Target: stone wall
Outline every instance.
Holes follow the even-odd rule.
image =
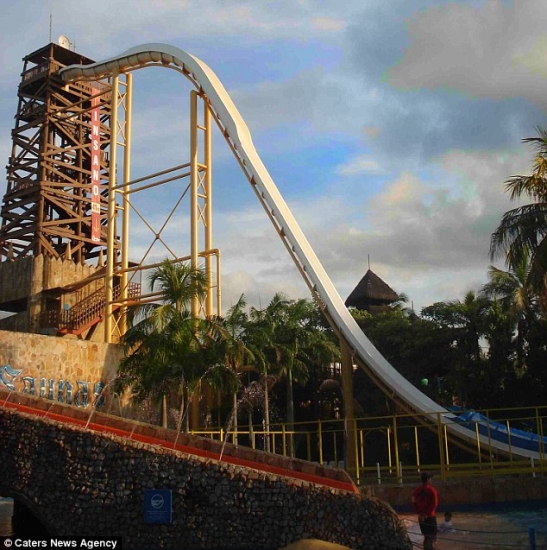
[[[71,284],[78,283],[94,275],[100,268],[89,264],[82,264],[69,260],[64,260],[60,258],[56,258],[49,256],[44,256],[43,263],[43,290],[59,287],[64,287]],[[103,279],[100,279],[99,287],[103,285]]]
[[[0,263],[0,302],[29,297],[33,276],[39,280],[41,289],[46,290],[69,285],[79,282],[95,274],[100,267],[87,264],[80,264],[70,260],[65,260],[48,256],[39,255],[18,258],[13,261],[5,261]]]
[[[47,386],[49,392],[49,381],[53,380],[54,392],[53,399],[59,400],[59,381],[63,381],[63,390],[66,394],[67,386],[65,382],[69,382],[73,389],[73,399],[80,386],[77,382],[85,382],[89,384],[90,397],[97,381],[107,385],[116,375],[118,365],[124,354],[124,346],[97,342],[89,342],[78,340],[18,332],[0,331],[0,369],[5,365],[22,372],[15,378],[5,374],[3,383],[0,375],[0,387],[5,386],[6,379],[12,383],[17,392],[29,391],[30,381],[25,382],[24,378],[34,379],[34,392],[40,396],[40,379],[45,378]],[[66,402],[67,394],[61,400]]]
[[[0,462],[3,466],[3,475],[0,479],[0,496],[11,496],[30,507],[54,535],[122,536],[125,550],[145,548],[229,548],[278,549],[300,539],[315,538],[367,550],[411,549],[412,545],[400,520],[391,507],[377,499],[240,465],[139,442],[115,435],[90,431],[83,427],[73,427],[48,419],[0,408]],[[145,491],[153,489],[172,491],[173,521],[158,525],[147,523],[144,516]],[[211,441],[193,437],[210,447]]]
[[[37,319],[40,314],[47,309],[47,300],[44,291],[65,288],[89,279],[99,271],[101,267],[88,264],[81,264],[69,259],[65,260],[46,255],[38,255],[18,258],[13,261],[5,261],[0,263],[0,304],[18,301],[21,308],[17,314],[5,319],[0,319],[0,330],[17,330],[27,332],[39,332],[40,328]],[[77,291],[66,291],[62,293],[62,303],[57,304],[59,309],[65,305],[72,306],[76,303],[95,291],[104,286],[104,278],[99,278]],[[94,340],[100,341],[103,337],[98,334],[94,334]],[[61,290],[56,290],[55,295],[58,300]]]
[[[8,261],[0,262],[0,303],[21,299],[26,299],[29,295],[35,257],[21,257],[14,261]]]

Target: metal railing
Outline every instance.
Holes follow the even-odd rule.
[[[43,327],[52,327],[58,330],[73,331],[77,331],[93,323],[93,321],[99,318],[104,314],[105,302],[105,292],[104,288],[100,288],[83,299],[70,308],[65,310],[53,310],[45,311],[40,314],[40,325]],[[136,299],[140,297],[141,293],[141,285],[138,283],[130,283],[128,289],[128,297]],[[113,300],[118,300],[121,295],[121,285],[115,285],[113,293]]]
[[[103,287],[88,296],[76,304],[65,312],[66,318],[61,321],[60,327],[70,330],[77,330],[87,325],[97,318],[103,315],[105,304],[105,292]],[[128,298],[134,298],[139,297],[141,293],[141,285],[137,283],[130,283],[128,289]],[[116,285],[113,290],[113,300],[118,300],[121,295],[121,285]]]
[[[491,421],[491,426],[506,426],[510,442],[512,429],[538,435],[538,458],[523,458],[518,454],[516,445],[509,444],[507,453],[502,453],[490,445],[490,440],[480,435],[486,424],[479,420],[466,421],[471,437],[466,441],[455,439],[442,421],[438,412],[438,423],[427,425],[410,415],[356,418],[354,422],[354,430],[349,430],[344,420],[323,420],[295,423],[292,430],[284,423],[271,424],[270,430],[265,431],[262,425],[241,427],[236,430],[213,429],[192,431],[194,434],[264,450],[269,439],[269,451],[346,469],[345,442],[352,434],[356,439],[355,471],[347,471],[358,484],[416,482],[421,471],[434,471],[444,481],[451,478],[516,474],[525,474],[534,476],[547,475],[547,455],[543,436],[547,422],[547,407],[535,407],[528,409],[502,409],[481,411],[484,416]]]

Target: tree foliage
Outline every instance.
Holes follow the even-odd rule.
[[[501,256],[505,257],[507,267],[514,269],[525,261],[529,261],[529,284],[535,287],[537,294],[545,295],[545,277],[547,270],[547,132],[539,126],[537,136],[523,139],[523,143],[531,144],[535,148],[535,153],[532,171],[531,175],[516,175],[509,178],[506,182],[506,189],[513,201],[525,197],[533,201],[513,209],[505,213],[498,227],[492,235],[490,252],[493,259]]]
[[[151,291],[158,289],[158,302],[138,304],[128,311],[129,328],[124,337],[127,354],[120,364],[116,386],[118,393],[130,389],[134,400],[141,401],[148,397],[163,401],[163,425],[168,421],[166,412],[168,397],[178,396],[180,400],[180,423],[185,419],[185,430],[188,430],[188,404],[197,389],[197,384],[207,376],[209,383],[226,385],[232,379],[214,354],[216,342],[226,339],[228,335],[216,318],[205,319],[192,316],[191,305],[194,298],[203,298],[207,285],[207,279],[202,269],[192,267],[187,264],[173,263],[166,259],[149,276]]]

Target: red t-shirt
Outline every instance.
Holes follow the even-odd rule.
[[[436,515],[436,510],[438,503],[438,495],[436,489],[428,483],[426,483],[419,486],[413,491],[412,502],[415,512],[420,515],[424,515],[427,517],[432,517]]]

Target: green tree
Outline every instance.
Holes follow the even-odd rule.
[[[489,298],[498,300],[509,319],[513,321],[516,333],[516,339],[517,369],[521,370],[524,366],[526,350],[527,333],[532,325],[536,322],[537,314],[537,296],[531,283],[529,257],[523,255],[514,264],[512,268],[507,271],[491,266],[489,270],[489,281],[483,287],[481,292]],[[504,323],[498,317],[500,324]]]
[[[458,349],[464,361],[469,362],[480,362],[482,356],[481,345],[481,340],[486,330],[487,322],[486,315],[490,306],[490,300],[485,296],[477,296],[474,291],[468,291],[465,296],[463,301],[457,300],[437,303],[422,309],[422,316],[436,322],[440,325],[451,329]]]
[[[263,309],[251,308],[246,331],[246,340],[255,358],[255,366],[262,376],[264,388],[264,408],[265,450],[270,452],[270,400],[269,393],[272,375],[279,375],[283,358],[283,346],[277,337],[284,318],[284,313],[289,303],[289,299],[283,293],[276,293],[268,305]]]
[[[547,357],[546,321],[539,305],[540,300],[530,275],[531,269],[528,257],[523,256],[513,267],[506,271],[491,267],[489,272],[490,280],[483,288],[483,292],[499,301],[509,324],[508,330],[514,335],[512,348],[505,350],[505,363],[503,359],[503,347],[497,354],[496,365],[503,375],[502,365],[507,365],[504,385],[506,389],[503,399],[498,399],[505,404],[519,406],[542,402],[543,389],[547,386],[547,373],[544,367]],[[503,343],[504,320],[501,314],[495,325],[499,335],[497,342]],[[494,341],[489,339],[491,354],[497,353]],[[516,361],[511,365],[512,349],[516,355]]]
[[[380,352],[401,375],[432,398],[437,400],[446,398],[439,380],[454,370],[457,360],[457,353],[453,346],[456,334],[454,329],[430,319],[417,317],[402,309],[395,308],[373,315],[353,309],[352,314],[359,326]],[[383,414],[395,412],[394,406],[361,375],[354,375],[356,396],[363,408],[370,414]],[[427,386],[421,385],[424,379],[428,380]]]
[[[181,393],[179,427],[184,415],[186,420],[185,429],[188,430],[188,415],[184,413],[187,402],[195,387],[195,384],[205,372],[207,366],[203,352],[204,346],[204,335],[211,335],[211,323],[207,320],[193,317],[191,313],[191,303],[194,297],[203,298],[207,287],[207,279],[202,269],[193,268],[189,265],[164,260],[149,276],[150,289],[158,292],[159,302],[138,304],[129,310],[129,328],[124,337],[127,354],[120,364],[117,385],[118,392],[130,388],[134,399],[138,401],[150,396],[162,402],[162,425],[167,426],[167,397],[175,387]]]
[[[294,431],[295,411],[294,384],[306,384],[310,367],[319,361],[329,363],[339,356],[339,349],[334,344],[322,322],[316,306],[312,301],[304,299],[292,300],[282,293],[276,293],[268,305],[262,311],[252,307],[246,333],[246,337],[253,348],[257,366],[264,376],[265,386],[265,404],[264,408],[266,425],[269,426],[269,383],[267,374],[286,379],[286,415],[289,431]]]
[[[238,378],[244,370],[248,370],[254,361],[254,356],[250,348],[246,345],[245,338],[245,330],[248,323],[248,315],[246,311],[247,304],[245,296],[242,294],[236,303],[228,311],[225,317],[220,322],[222,329],[222,333],[215,345],[216,353],[235,378]],[[237,433],[238,419],[238,392],[239,382],[230,384],[232,391],[232,404],[229,419],[235,432]],[[233,442],[237,444],[237,434]]]
[[[504,255],[508,268],[516,269],[528,256],[530,265],[529,274],[531,283],[541,295],[545,295],[545,276],[547,269],[547,132],[539,126],[537,137],[522,139],[523,143],[531,144],[535,150],[533,169],[531,175],[518,175],[510,177],[506,182],[506,191],[510,193],[511,201],[527,196],[532,202],[513,209],[504,214],[498,227],[492,235],[490,250],[492,259]]]
[[[490,324],[490,312],[491,302],[486,296],[470,291],[465,294],[464,301],[458,300],[437,303],[422,309],[422,316],[434,321],[449,331],[453,339],[453,347],[456,353],[456,366],[447,374],[446,381],[448,385],[460,399],[462,404],[467,403],[478,407],[484,398],[481,382],[484,378],[487,365],[487,343],[486,338]]]
[[[492,302],[486,317],[487,324],[484,337],[487,343],[486,359],[482,361],[482,372],[476,376],[474,385],[481,388],[481,396],[475,400],[480,407],[492,407],[509,406],[516,402],[516,392],[515,345],[513,336],[515,325],[513,316],[501,301],[494,298]]]

